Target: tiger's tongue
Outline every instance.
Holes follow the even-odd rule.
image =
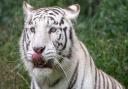
[[[34,66],[43,65],[45,62],[43,58],[40,54],[34,53],[32,56],[32,61],[34,65]]]

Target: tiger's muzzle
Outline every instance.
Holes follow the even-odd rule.
[[[39,68],[53,68],[54,61],[52,60],[54,59],[49,59],[46,61],[44,57],[41,55],[45,48],[34,48],[35,53],[32,54],[32,62],[34,66],[34,67]]]

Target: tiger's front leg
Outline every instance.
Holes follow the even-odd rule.
[[[37,83],[33,78],[31,81],[31,89],[41,89]]]

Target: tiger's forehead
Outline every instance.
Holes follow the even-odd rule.
[[[49,7],[45,8],[40,8],[36,10],[35,11],[36,14],[47,13],[47,14],[56,15],[60,15],[58,14],[64,15],[64,12],[62,8],[58,7]]]
[[[58,25],[61,20],[62,19],[63,19],[65,14],[62,8],[56,7],[50,7],[48,8],[41,8],[34,11],[34,13],[31,18],[29,22],[30,23],[34,22],[35,23],[38,21],[43,19],[47,19],[48,24],[51,20],[54,24],[56,24],[57,26],[57,23]]]

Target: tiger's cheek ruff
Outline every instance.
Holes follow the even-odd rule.
[[[67,21],[62,17],[60,21],[58,22],[59,26],[59,28],[57,28],[55,33],[51,33],[50,31],[51,39],[56,49],[58,54],[65,57],[69,57],[69,56],[71,53],[71,48],[73,45],[72,32],[72,28],[69,24],[71,23],[68,21]]]
[[[47,45],[45,49],[43,55],[44,53],[44,58],[47,59],[55,59],[56,57],[56,50],[52,42],[51,42],[48,44]]]

